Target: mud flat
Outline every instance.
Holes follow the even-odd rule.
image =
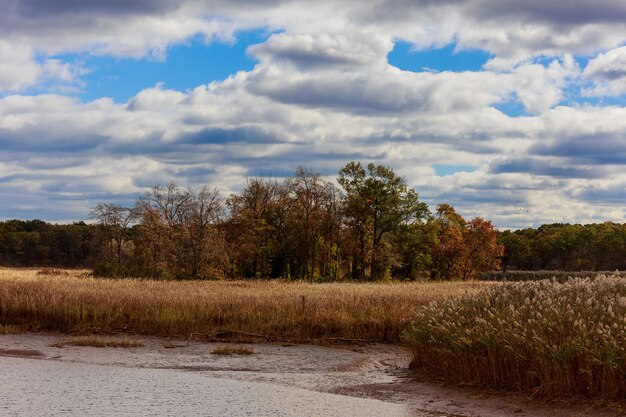
[[[249,355],[218,355],[210,353],[224,344],[189,342],[150,337],[124,336],[125,340],[141,341],[142,346],[129,348],[76,346],[66,344],[74,338],[68,336],[36,333],[0,335],[0,415],[40,416],[83,415],[134,415],[275,416],[510,416],[577,416],[610,417],[619,416],[620,412],[559,403],[545,404],[523,397],[492,393],[466,388],[443,387],[431,382],[417,380],[407,369],[411,354],[400,346],[380,345],[329,347],[302,345],[258,344],[238,345],[254,352]]]

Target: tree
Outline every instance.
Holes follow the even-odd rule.
[[[325,277],[328,266],[324,263],[330,249],[328,245],[332,245],[330,239],[335,236],[332,229],[339,226],[333,217],[337,215],[334,186],[327,181],[318,173],[303,167],[298,167],[294,175],[285,181],[285,188],[288,193],[286,204],[288,208],[288,240],[292,244],[289,251],[290,267],[290,273],[301,279],[306,278],[310,280],[319,275]]]
[[[432,260],[431,275],[431,279],[442,279],[449,280],[458,277],[458,268],[460,255],[463,249],[463,234],[466,224],[465,220],[455,211],[453,207],[447,204],[441,204],[437,206],[436,216],[431,223],[430,228],[432,229],[434,238],[431,244],[431,254]]]
[[[271,270],[269,260],[275,245],[272,240],[275,230],[272,220],[272,215],[279,189],[278,182],[258,177],[246,179],[246,186],[241,193],[230,195],[226,202],[230,212],[230,218],[225,226],[229,236],[229,248],[231,263],[231,274],[249,277],[255,277],[270,276]]]
[[[464,230],[463,243],[462,249],[459,260],[459,276],[461,280],[469,280],[479,278],[481,273],[490,270],[496,270],[500,265],[500,260],[504,251],[504,246],[497,241],[497,232],[491,222],[478,217],[476,217],[469,222]]]
[[[413,190],[408,188],[404,178],[396,175],[391,168],[380,165],[368,164],[367,172],[360,162],[350,162],[339,171],[338,183],[344,188],[346,213],[352,227],[356,230],[359,242],[358,265],[356,270],[363,281],[366,277],[366,268],[370,267],[370,280],[380,279],[389,265],[383,251],[383,239],[398,228],[399,224],[420,221],[428,216],[429,212],[426,204],[419,202],[417,193]]]
[[[222,278],[224,267],[227,261],[223,236],[218,229],[223,213],[223,202],[217,189],[211,190],[205,186],[198,190],[187,190],[190,198],[185,206],[183,217],[186,231],[185,235],[188,239],[190,251],[191,278]]]
[[[138,199],[136,206],[136,210],[140,220],[138,231],[141,238],[139,242],[143,263],[143,267],[148,269],[150,275],[157,278],[184,277],[188,275],[189,266],[186,260],[185,247],[179,243],[186,241],[186,221],[192,196],[191,191],[179,187],[176,183],[172,182],[164,186],[155,186]]]
[[[435,240],[432,245],[432,251],[433,265],[431,271],[431,278],[438,279],[453,279],[468,280],[478,278],[483,271],[498,268],[503,254],[504,246],[497,239],[497,232],[491,222],[478,217],[467,222],[449,204],[440,204],[437,209],[437,215],[433,223],[435,230]]]
[[[123,267],[123,251],[124,243],[128,241],[129,230],[131,226],[137,218],[137,211],[132,208],[125,207],[111,203],[98,203],[91,212],[90,217],[99,223],[102,232],[100,236],[108,249],[105,253],[104,265],[100,265],[100,272],[117,276],[122,276],[126,272]],[[115,256],[115,268],[111,268],[110,260]]]
[[[514,233],[508,230],[499,234],[498,238],[498,242],[502,244],[505,248],[502,260],[502,269],[505,273],[509,266],[515,269],[528,269],[530,264],[532,253],[532,242],[528,235],[520,231]]]

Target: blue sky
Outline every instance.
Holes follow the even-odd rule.
[[[411,71],[451,71],[455,72],[468,71],[480,71],[484,65],[493,56],[486,51],[477,49],[456,51],[457,45],[452,42],[442,47],[438,47],[416,50],[410,42],[402,41],[397,41],[388,56],[388,60],[390,64],[404,70]]]
[[[150,186],[174,180],[186,186],[216,185],[225,196],[240,189],[248,175],[286,176],[302,164],[332,177],[347,161],[358,160],[392,166],[432,207],[441,202],[452,203],[464,216],[488,216],[500,227],[515,228],[552,222],[626,221],[626,8],[611,0],[574,0],[567,11],[538,0],[503,5],[499,0],[423,1],[278,1],[267,4],[237,0],[229,3],[191,0],[127,2],[0,0],[0,60],[0,219],[35,218],[61,222],[86,219],[91,207],[102,200],[128,204]]]
[[[72,54],[58,57],[68,61],[80,62],[90,70],[82,79],[86,85],[77,93],[82,101],[89,101],[103,97],[111,97],[117,102],[124,103],[143,90],[162,82],[164,88],[185,91],[213,81],[221,81],[237,71],[251,71],[257,62],[245,52],[248,46],[265,41],[271,35],[265,30],[264,29],[238,32],[236,38],[229,42],[215,41],[208,43],[199,37],[194,37],[179,45],[174,46],[167,50],[165,58],[157,59],[118,58],[107,56],[92,57],[88,53]]]

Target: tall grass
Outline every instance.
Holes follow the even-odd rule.
[[[449,381],[479,384],[484,386],[509,388],[547,396],[578,395],[607,400],[626,401],[626,277],[600,275],[595,279],[574,278],[562,284],[555,281],[523,282],[504,284],[473,296],[447,300],[421,308],[405,337],[415,351],[413,365],[433,372]]]
[[[16,325],[35,330],[49,330],[83,333],[128,331],[143,334],[186,338],[193,334],[201,334],[208,338],[218,334],[246,338],[255,333],[271,339],[300,342],[321,339],[341,338],[396,342],[421,305],[468,293],[474,294],[482,288],[502,284],[492,283],[373,283],[369,284],[343,283],[312,284],[308,283],[271,281],[237,281],[223,282],[189,281],[168,282],[87,278],[82,271],[72,271],[70,275],[38,275],[35,270],[0,269],[0,325]]]

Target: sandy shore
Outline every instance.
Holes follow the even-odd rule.
[[[0,356],[28,358],[39,360],[100,365],[111,367],[163,369],[175,369],[202,373],[214,378],[235,381],[254,382],[302,389],[315,392],[339,394],[354,397],[378,399],[386,402],[406,405],[416,416],[475,416],[488,417],[525,416],[558,417],[588,416],[593,417],[614,417],[626,414],[613,410],[599,409],[587,404],[572,405],[562,402],[546,403],[521,396],[490,392],[470,388],[446,387],[431,382],[418,380],[408,369],[411,354],[401,346],[373,344],[368,345],[332,347],[274,344],[247,344],[243,346],[253,350],[254,354],[226,356],[210,354],[215,347],[223,344],[182,341],[151,337],[124,336],[129,339],[143,342],[143,346],[138,348],[88,347],[58,344],[73,338],[54,334],[20,334],[0,335]]]

